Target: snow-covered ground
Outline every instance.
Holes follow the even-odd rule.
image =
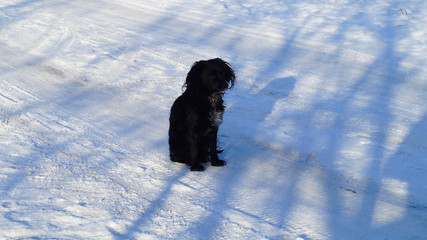
[[[206,1],[184,0],[51,1],[47,0],[1,0],[0,5],[0,239],[344,239],[427,239],[427,61],[427,0],[356,1],[210,0]],[[227,110],[219,133],[221,146],[226,149],[220,156],[229,163],[223,168],[208,167],[203,173],[190,172],[187,166],[169,162],[167,138],[169,110],[174,99],[180,95],[185,76],[194,61],[220,57],[235,66],[238,78],[236,87],[226,95]]]

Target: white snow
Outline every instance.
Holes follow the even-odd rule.
[[[236,0],[180,1],[94,0],[90,1],[4,0],[0,2],[0,239],[344,239],[426,239],[427,233],[427,58],[427,2],[419,0],[360,1],[326,1]],[[228,162],[224,168],[209,167],[202,173],[190,172],[187,166],[170,162],[168,155],[167,131],[170,106],[181,93],[185,77],[194,61],[220,57],[232,64],[237,72],[237,85],[225,97],[227,107],[218,137],[224,150],[220,157]]]

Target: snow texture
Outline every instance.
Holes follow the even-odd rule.
[[[40,0],[1,0],[0,5],[0,239],[356,239],[426,239],[427,231],[427,62],[427,0],[357,1],[209,0],[205,1],[125,0],[58,1]],[[202,173],[190,172],[187,166],[170,162],[168,155],[167,131],[170,106],[181,93],[186,74],[195,61],[220,57],[232,64],[237,73],[237,85],[224,96],[227,107],[219,135],[220,146],[225,149],[220,157],[228,162],[224,168],[209,167]]]

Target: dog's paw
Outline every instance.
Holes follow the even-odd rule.
[[[170,158],[172,162],[185,163],[185,162],[182,158],[178,157],[175,155],[171,154]]]
[[[222,160],[217,159],[219,160],[213,161],[212,160],[211,165],[214,166],[218,167],[225,166],[226,164],[226,162]]]
[[[204,171],[205,169],[202,165],[198,164],[194,164],[196,165],[191,166],[190,170],[193,171]]]

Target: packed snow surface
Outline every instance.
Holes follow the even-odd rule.
[[[0,5],[0,239],[356,239],[426,239],[427,233],[427,1],[421,0],[341,0],[337,1],[231,0],[145,0],[90,0],[1,0]],[[167,135],[170,106],[181,93],[186,74],[195,61],[218,57],[230,62],[237,72],[237,84],[225,97],[227,108],[219,135],[220,146],[225,149],[220,157],[228,162],[221,168],[208,166],[205,172],[190,172],[189,167],[169,161]]]

